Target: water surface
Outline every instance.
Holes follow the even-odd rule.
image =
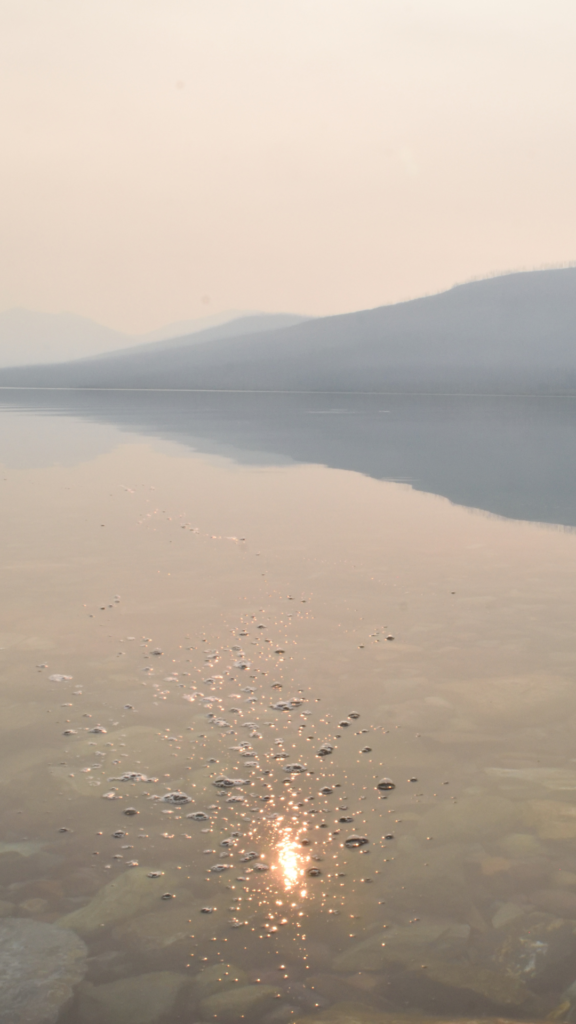
[[[542,406],[532,420],[526,411],[499,406],[510,437],[529,427],[532,453],[522,450],[525,468],[538,452],[551,454],[550,437],[564,439],[556,464],[546,461],[547,495],[524,472],[482,492],[475,510],[455,503],[412,475],[420,444],[392,446],[390,438],[424,438],[428,422],[459,451],[458,421],[495,437],[491,417],[456,409],[393,407],[323,398],[308,404],[308,421],[336,426],[300,429],[300,444],[352,437],[345,459],[365,458],[366,466],[323,465],[294,445],[294,430],[277,426],[303,420],[302,406],[281,413],[272,434],[239,401],[202,398],[177,434],[168,403],[148,405],[147,419],[129,395],[122,419],[117,399],[83,410],[8,404],[2,409],[2,605],[0,647],[2,733],[0,887],[3,915],[72,929],[87,945],[87,974],[56,1018],[63,1024],[105,1016],[108,1022],[247,1020],[269,1024],[310,1017],[345,1020],[385,1019],[377,1014],[534,1019],[569,1017],[576,948],[576,756],[574,537],[569,514],[551,524],[531,522],[529,501],[567,510],[574,478],[567,473],[573,413]],[[497,480],[500,451],[493,457],[445,467],[445,476],[469,494],[473,478]],[[376,419],[397,416],[388,441],[401,480],[384,480],[368,467],[383,458]],[[154,989],[154,1016],[131,1016],[144,973]],[[525,512],[514,519],[487,514],[496,493]],[[367,842],[346,848],[351,836]]]

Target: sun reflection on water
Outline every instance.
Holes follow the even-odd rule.
[[[299,848],[290,830],[284,830],[281,834],[277,846],[279,867],[282,874],[285,888],[289,890],[294,888],[300,881],[304,873],[304,866],[302,852]]]

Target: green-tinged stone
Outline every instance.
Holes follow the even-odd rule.
[[[113,937],[123,945],[128,944],[143,952],[155,952],[169,947],[177,942],[189,939],[192,935],[197,936],[213,930],[210,918],[199,913],[200,903],[190,904],[187,899],[184,906],[177,905],[176,901],[156,901],[161,905],[153,911],[132,917],[114,928]]]
[[[538,983],[538,988],[560,991],[572,981],[574,974],[573,964],[576,958],[576,939],[573,922],[568,922],[553,914],[531,910],[510,921],[501,928],[498,945],[494,950],[492,956],[493,963],[508,974],[521,978],[529,984],[535,979]],[[556,890],[557,896],[572,895]]]
[[[576,772],[561,768],[507,768],[498,767],[483,769],[489,776],[506,781],[522,783],[530,785],[539,785],[547,789],[563,791],[576,791]]]
[[[576,804],[554,800],[534,800],[525,802],[522,806],[526,824],[535,828],[540,839],[547,840],[563,840],[576,838]]]
[[[416,1019],[400,1013],[396,1015],[382,1013],[360,1003],[344,1002],[332,1006],[328,1009],[314,1015],[298,1018],[293,1024],[396,1024],[408,1024]]]
[[[374,936],[355,944],[334,959],[334,968],[337,972],[372,971],[379,971],[388,963],[400,963],[407,967],[417,967],[428,949],[433,948],[436,955],[443,953],[453,956],[461,952],[467,944],[471,927],[467,924],[453,924],[438,922],[416,922],[411,925],[386,928]]]
[[[520,1007],[534,1001],[534,997],[526,988],[522,980],[503,971],[501,972],[462,962],[445,962],[429,958],[426,962],[426,975],[429,979],[441,984],[450,989],[471,992],[481,996],[494,1005],[500,1007]]]
[[[526,907],[512,902],[506,902],[496,912],[492,918],[492,926],[496,929],[500,929],[506,926],[516,919],[526,914]]]
[[[463,797],[456,802],[445,803],[433,808],[423,816],[413,830],[413,835],[426,841],[430,836],[435,843],[462,842],[466,843],[483,842],[492,837],[498,837],[514,828],[515,824],[521,822],[521,810],[518,804],[503,797],[487,795]]]
[[[379,1012],[371,1007],[351,1002],[342,1002],[311,1016],[300,1017],[294,1020],[294,1024],[495,1024],[494,1019],[480,1018],[469,1019],[461,1017],[432,1017],[424,1014],[412,1013]],[[518,1024],[518,1020],[513,1022],[503,1018],[498,1018],[497,1024]]]
[[[509,857],[518,859],[542,857],[546,855],[546,847],[540,842],[536,836],[531,833],[508,833],[498,844],[503,853]]]
[[[61,928],[70,928],[81,934],[89,934],[102,926],[114,923],[135,915],[158,905],[162,893],[171,887],[168,877],[154,879],[148,878],[149,868],[142,868],[127,869],[123,874],[103,887],[87,905],[60,918],[56,923]]]
[[[29,857],[39,852],[46,844],[38,841],[30,841],[26,840],[21,842],[9,843],[0,842],[0,855],[11,854],[18,854],[24,857]]]
[[[246,1015],[257,1011],[261,1012],[267,1003],[272,1004],[279,994],[275,988],[265,985],[257,984],[253,985],[235,986],[224,991],[216,993],[200,1001],[200,1008],[203,1018],[207,1020],[216,1019],[223,1022],[235,1022]]]
[[[182,989],[189,984],[189,979],[186,975],[168,971],[160,971],[130,977],[97,986],[89,983],[83,984],[79,992],[75,1018],[78,1024],[139,1024],[154,1024],[171,1012]]]
[[[194,976],[193,981],[194,994],[198,1000],[207,998],[212,995],[236,986],[245,987],[248,983],[248,977],[244,971],[228,964],[215,964],[203,970]]]

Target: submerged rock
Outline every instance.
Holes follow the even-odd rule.
[[[446,988],[447,1003],[450,999],[450,992],[455,991],[480,996],[487,1005],[505,1009],[525,1007],[536,1007],[537,1001],[533,994],[526,988],[523,981],[518,977],[514,977],[505,972],[499,972],[474,964],[463,962],[445,962],[431,959],[427,965],[426,978]]]
[[[157,883],[146,867],[131,869],[103,887],[87,905],[60,918],[56,923],[61,928],[69,928],[81,934],[89,934],[104,925],[118,922],[150,908],[156,904],[161,894],[157,888]]]
[[[498,796],[461,797],[457,802],[439,804],[423,815],[415,826],[412,835],[417,839],[428,841],[428,836],[433,836],[437,843],[462,842],[469,844],[475,842],[483,843],[492,837],[498,838],[506,833],[514,830],[516,824],[520,822],[522,810],[518,803]]]
[[[501,926],[498,945],[492,952],[492,961],[509,974],[524,979],[534,991],[556,991],[570,984],[574,978],[574,962],[576,958],[576,939],[573,922],[563,921],[554,915],[531,910]]]
[[[293,1024],[391,1024],[395,1021],[407,1021],[414,1020],[418,1018],[411,1018],[406,1014],[388,1014],[380,1012],[371,1007],[354,1002],[345,1002],[336,1004],[325,1010],[306,1017],[298,1017]]]
[[[200,1002],[200,1009],[204,1019],[209,1020],[216,1016],[219,1021],[234,1023],[246,1015],[262,1011],[267,1004],[273,1005],[273,1001],[279,996],[278,990],[269,985],[256,984],[252,985],[235,986],[207,997]]]
[[[171,947],[176,943],[188,940],[192,930],[196,935],[210,927],[209,921],[197,920],[200,904],[196,901],[192,903],[186,900],[183,907],[171,902],[169,907],[161,902],[158,910],[136,916],[117,925],[113,931],[113,937],[124,946],[128,945],[141,952],[151,953]],[[194,928],[191,922],[192,915],[195,915]]]
[[[500,929],[505,927],[518,918],[526,915],[526,906],[509,901],[500,906],[492,918],[491,924],[494,929]]]
[[[108,1024],[155,1024],[171,1012],[182,989],[189,984],[189,979],[186,975],[168,971],[158,971],[130,977],[97,986],[89,983],[82,985],[79,996],[75,1019],[80,1024],[100,1024],[104,1021]]]
[[[25,841],[10,843],[0,842],[0,855],[4,855],[17,854],[24,857],[32,856],[39,852],[46,844],[32,840],[23,840]]]
[[[545,856],[547,851],[545,845],[539,841],[537,837],[531,833],[509,833],[501,839],[499,846],[506,856],[518,859],[533,858],[537,858]]]
[[[71,932],[65,932],[52,925],[24,919],[4,918],[0,923],[0,1024],[55,1024],[62,1008],[72,997],[73,987],[81,981],[85,972],[86,947],[83,941]]]
[[[576,839],[576,804],[554,800],[535,800],[526,802],[522,807],[527,824],[535,828],[540,839],[547,840]]]
[[[513,768],[489,767],[484,769],[486,774],[492,777],[508,781],[516,781],[521,783],[538,785],[548,789],[562,791],[576,791],[576,772],[560,768],[527,768],[521,769]]]
[[[344,1002],[333,1005],[329,1008],[305,1017],[298,1017],[293,1024],[397,1024],[424,1024],[424,1015],[419,1016],[412,1016],[402,1013],[382,1013],[372,1007],[355,1002]],[[459,1021],[458,1024],[466,1024]]]
[[[201,971],[193,977],[193,992],[197,999],[204,999],[216,993],[224,991],[235,986],[242,987],[248,985],[248,978],[244,971],[230,964],[215,964]]]
[[[562,889],[542,889],[531,893],[530,898],[532,902],[538,909],[557,916],[574,920],[576,919],[576,894]]]
[[[309,1016],[292,1018],[293,1024],[454,1024],[454,1015],[438,1016],[431,1017],[425,1013],[381,1012],[372,1007],[356,1002],[343,1002],[333,1005],[327,1009]],[[457,1024],[494,1024],[493,1020],[479,1019],[469,1020],[465,1017],[457,1016]],[[511,1024],[513,1023],[500,1017],[497,1024]]]
[[[335,958],[334,967],[338,972],[367,971],[379,971],[388,963],[400,963],[408,968],[418,966],[423,962],[422,957],[432,950],[436,956],[448,955],[453,956],[463,952],[467,945],[470,934],[470,926],[466,924],[454,924],[419,921],[407,926],[395,926],[385,929],[378,934],[355,944]]]

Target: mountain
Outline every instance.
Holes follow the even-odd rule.
[[[178,337],[172,337],[131,347],[128,351],[117,351],[116,356],[135,353],[150,354],[188,348],[188,347],[227,338],[234,338],[246,335],[252,335],[302,323],[309,318],[293,314],[271,314],[256,313],[248,315],[240,315],[236,318],[227,322]]]
[[[229,338],[206,338],[190,345],[183,339],[162,346],[56,365],[7,369],[0,371],[1,386],[46,387],[307,391],[460,393],[465,392],[576,393],[576,268],[510,274],[457,286],[440,294],[350,314],[307,320],[295,325]]]
[[[180,335],[186,334],[185,343],[190,344],[202,335],[218,338],[273,329],[301,322],[305,318],[288,314],[246,313],[232,311],[198,319],[171,324],[145,335],[135,336],[116,331],[83,317],[66,312],[54,314],[15,308],[0,313],[0,367],[53,364],[125,350],[136,351],[151,344],[161,349],[168,340],[174,341]]]
[[[266,317],[268,314],[250,310],[230,310],[218,314],[214,314],[199,318],[173,322],[162,327],[139,336],[140,343],[156,342],[181,337],[206,330],[213,327],[219,327],[237,319],[249,317]],[[296,316],[295,320],[300,319]]]
[[[0,313],[0,363],[1,367],[61,362],[86,356],[94,356],[130,344],[131,337],[83,317],[66,312],[54,314],[18,308],[13,308]]]

